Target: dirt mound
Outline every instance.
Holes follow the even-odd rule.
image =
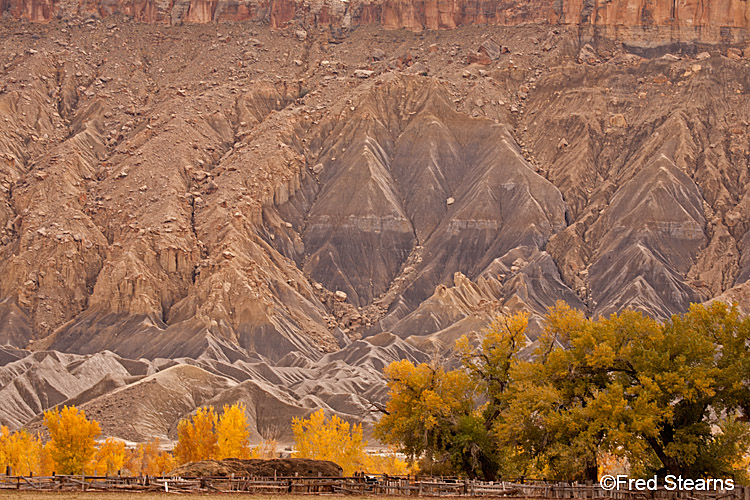
[[[265,460],[261,459],[241,459],[229,458],[220,461],[210,460],[188,463],[172,471],[170,476],[193,477],[205,477],[228,476],[234,474],[235,477],[289,477],[293,476],[308,477],[340,477],[342,473],[342,467],[330,461],[300,458],[278,459]]]

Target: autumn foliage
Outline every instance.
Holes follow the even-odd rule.
[[[95,421],[89,421],[83,410],[79,410],[74,406],[65,406],[61,411],[49,410],[44,413],[44,421],[49,431],[50,439],[47,445],[57,472],[64,474],[80,474],[86,472],[86,467],[90,465],[96,453],[96,443],[95,439],[101,432],[99,424]]]
[[[4,474],[7,465],[11,467],[12,471],[17,474],[27,475],[34,474],[38,475],[44,472],[43,467],[43,463],[44,449],[40,438],[32,435],[25,431],[18,431],[11,434],[6,426],[0,427],[0,466]]]
[[[557,479],[596,479],[602,473],[648,476],[668,473],[685,477],[732,477],[746,483],[750,451],[750,388],[747,377],[750,372],[750,318],[723,304],[693,305],[688,312],[660,322],[631,310],[594,320],[561,302],[548,310],[543,329],[532,345],[527,335],[528,313],[500,316],[472,342],[466,336],[457,342],[455,367],[449,370],[439,362],[414,364],[404,359],[391,364],[383,371],[391,394],[385,414],[375,428],[375,437],[394,448],[385,455],[367,454],[362,427],[320,410],[291,422],[297,457],[330,460],[341,466],[345,475],[360,471],[404,475],[408,467],[395,451],[402,453],[425,473],[455,473],[492,480],[498,477],[543,477]],[[179,423],[173,455],[162,449],[157,439],[128,450],[123,442],[110,438],[98,444],[99,425],[74,406],[46,411],[43,418],[51,436],[47,443],[23,430],[12,433],[5,427],[0,428],[0,467],[11,466],[16,474],[99,474],[162,475],[187,462],[228,458],[275,458],[277,433],[261,432],[267,440],[252,449],[244,404],[225,405],[220,415],[209,405]]]
[[[352,425],[335,415],[330,418],[326,418],[324,410],[320,409],[307,419],[293,418],[292,423],[292,430],[294,435],[296,452],[297,457],[332,461],[342,467],[345,476],[349,476],[359,471],[376,472],[383,472],[391,474],[406,474],[406,463],[400,460],[393,454],[382,456],[375,456],[365,453],[367,442],[363,440],[363,434],[361,425]]]
[[[178,441],[174,449],[174,454],[178,464],[210,459],[215,459],[218,451],[217,439],[214,428],[217,423],[217,417],[212,406],[197,409],[196,413],[192,418],[181,420],[178,425]]]
[[[126,457],[126,450],[125,443],[110,437],[103,442],[99,444],[93,459],[93,470],[96,475],[113,475],[122,470],[123,465]]]
[[[237,403],[231,406],[224,405],[222,414],[218,416],[212,406],[199,408],[194,416],[189,419],[183,419],[178,425],[178,441],[174,449],[174,455],[178,464],[209,459],[238,458],[244,459],[257,457],[259,448],[251,449],[249,443],[250,435],[244,403]]]
[[[49,429],[50,440],[44,445],[40,437],[34,436],[23,430],[11,433],[5,425],[0,430],[0,466],[4,474],[7,465],[11,467],[14,474],[23,475],[50,475],[54,472],[60,474],[114,475],[120,473],[127,475],[142,476],[149,475],[153,476],[166,474],[177,466],[171,453],[160,449],[160,443],[158,438],[148,442],[138,444],[135,448],[127,449],[124,442],[111,437],[97,444],[94,438],[101,432],[98,423],[87,419],[83,411],[71,406],[61,410],[55,409],[45,412],[45,423]]]
[[[604,472],[642,476],[666,473],[688,477],[730,477],[746,482],[750,448],[750,385],[750,318],[723,304],[693,305],[688,312],[660,322],[631,310],[594,320],[560,302],[546,316],[543,329],[532,345],[527,335],[528,313],[500,316],[472,342],[466,336],[457,342],[455,367],[449,370],[439,362],[414,364],[406,360],[394,362],[383,371],[391,394],[386,411],[374,431],[379,441],[394,447],[389,454],[368,454],[361,426],[320,410],[291,422],[297,457],[330,460],[341,466],[346,476],[359,471],[404,475],[408,465],[395,453],[396,449],[427,473],[455,473],[492,480],[498,477],[544,477],[558,479],[594,479]],[[10,465],[17,474],[102,474],[161,475],[184,463],[209,459],[275,457],[275,433],[261,432],[267,440],[252,449],[244,404],[225,405],[219,415],[211,406],[199,408],[194,415],[179,422],[173,455],[162,449],[157,439],[128,450],[123,442],[110,438],[98,444],[99,425],[74,406],[44,412],[50,438],[46,444],[27,432],[0,428],[0,466]]]
[[[688,312],[660,322],[632,310],[593,320],[562,302],[549,309],[541,334],[532,346],[526,335],[528,315],[522,313],[500,317],[481,333],[479,345],[463,337],[456,346],[460,366],[449,371],[437,364],[392,363],[384,370],[390,393],[387,412],[376,427],[376,437],[396,446],[411,458],[473,477],[543,477],[559,479],[596,479],[603,470],[643,477],[667,473],[689,477],[730,477],[747,482],[747,458],[750,453],[750,388],[747,377],[750,372],[750,317],[742,317],[736,308],[720,303],[692,306]]]
[[[230,458],[237,458],[244,459],[251,458],[251,451],[249,442],[250,434],[245,414],[245,407],[242,403],[229,406],[224,404],[223,413],[219,419],[216,427],[217,447],[217,459]]]
[[[155,438],[150,441],[144,443],[140,443],[134,448],[127,450],[124,463],[123,468],[129,475],[138,476],[158,476],[163,475],[174,469],[177,465],[174,456],[169,452],[161,449],[161,444],[159,438]]]

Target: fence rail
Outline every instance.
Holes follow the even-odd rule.
[[[44,476],[16,476],[0,475],[0,490],[71,491],[159,491],[177,493],[239,492],[273,494],[301,494],[332,493],[356,495],[401,496],[527,498],[551,500],[563,499],[602,500],[750,500],[750,486],[737,486],[732,490],[700,491],[668,491],[662,487],[653,491],[616,490],[609,491],[596,484],[555,483],[539,481],[527,482],[488,482],[459,479],[375,476],[353,477],[280,477],[276,478],[242,477],[123,477],[68,475]]]

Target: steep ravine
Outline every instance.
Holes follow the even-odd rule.
[[[686,309],[691,302],[718,299],[746,301],[750,291],[750,129],[750,55],[731,43],[657,41],[679,38],[672,27],[654,28],[656,42],[589,35],[588,29],[565,25],[459,26],[452,30],[386,30],[369,22],[350,29],[305,25],[297,13],[288,28],[276,29],[258,23],[144,24],[117,17],[89,21],[73,18],[35,24],[5,19],[0,24],[0,354],[0,391],[8,405],[0,421],[20,426],[48,405],[69,401],[89,405],[116,434],[121,410],[131,402],[173,391],[181,415],[208,401],[225,402],[235,396],[263,409],[263,400],[287,419],[319,406],[371,422],[367,407],[384,396],[381,367],[396,359],[424,360],[484,326],[497,313],[524,309],[532,312],[531,341],[538,334],[541,315],[560,298],[593,316],[633,308],[661,319]],[[156,417],[162,407],[143,405],[132,409],[166,438],[177,416]],[[201,394],[186,395],[180,376],[195,380]],[[605,19],[612,3],[597,7],[597,18]],[[128,428],[129,437],[144,436],[147,431]],[[283,4],[274,4],[275,16],[284,16]]]

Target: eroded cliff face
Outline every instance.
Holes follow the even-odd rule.
[[[530,341],[548,307],[561,298],[592,317],[631,308],[661,319],[706,299],[737,300],[746,308],[750,291],[750,49],[746,44],[654,43],[674,33],[671,27],[653,28],[650,46],[582,35],[580,26],[457,26],[455,30],[387,31],[373,24],[350,30],[304,29],[298,22],[278,30],[256,23],[166,23],[213,19],[230,8],[220,3],[202,8],[176,4],[139,10],[164,22],[156,25],[113,19],[33,24],[0,20],[0,365],[0,422],[18,427],[52,404],[87,404],[109,416],[111,433],[122,432],[124,421],[156,420],[148,432],[168,436],[176,421],[199,405],[238,401],[283,420],[321,406],[353,416],[383,398],[382,366],[396,359],[424,360],[505,311],[531,311]],[[322,23],[346,19],[355,5],[303,6]],[[281,2],[253,12],[276,19],[305,18]],[[179,400],[179,414],[136,402],[162,399],[166,391]],[[382,23],[381,5],[369,4],[349,19]],[[437,4],[429,22],[452,23],[452,4]],[[205,389],[194,398],[180,381],[185,374]],[[203,371],[185,370],[168,371],[175,364],[196,364]],[[408,15],[420,26],[425,12],[412,9]],[[540,14],[507,11],[508,20]],[[137,428],[122,437],[147,438]],[[490,15],[483,8],[461,15]]]
[[[676,2],[672,0],[537,0],[520,1],[482,0],[183,0],[3,0],[0,4],[0,12],[6,12],[12,17],[45,23],[57,17],[122,14],[143,22],[169,24],[251,20],[269,22],[273,28],[284,27],[289,21],[298,21],[306,26],[329,27],[347,27],[374,23],[390,29],[424,30],[449,29],[465,25],[513,25],[531,23],[595,26],[614,29],[665,26],[674,28],[686,38],[707,35],[729,37],[728,29],[750,27],[750,2],[743,0],[726,0],[711,2],[692,0]]]
[[[339,348],[349,339],[385,331],[404,337],[438,333],[468,318],[475,325],[505,307],[529,309],[540,314],[559,297],[596,315],[633,307],[661,318],[686,309],[689,303],[725,294],[750,278],[746,214],[747,59],[736,48],[717,47],[702,55],[643,58],[604,38],[581,48],[576,28],[520,27],[464,27],[446,32],[387,34],[377,27],[362,28],[333,43],[326,32],[260,29],[251,35],[243,25],[189,25],[174,27],[96,21],[73,27],[40,24],[18,32],[12,22],[5,27],[0,100],[0,226],[0,340],[22,348],[31,342],[67,351],[92,353],[107,349],[127,357],[261,356],[276,361],[293,351],[316,357]],[[467,63],[480,55],[488,59],[484,65]]]

